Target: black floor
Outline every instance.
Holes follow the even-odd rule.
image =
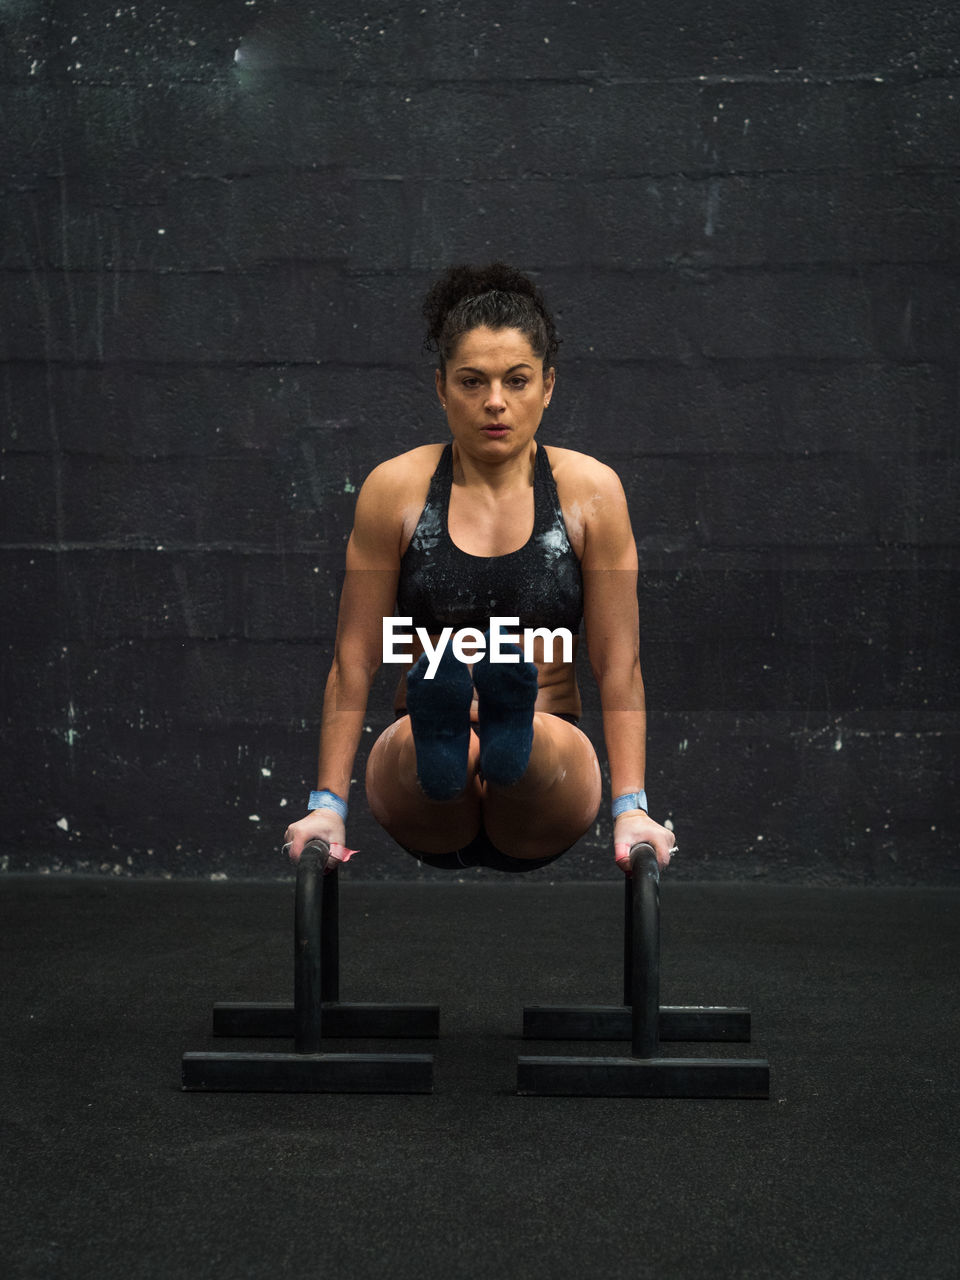
[[[0,1240],[5,1275],[16,1277],[487,1277],[505,1278],[866,1277],[960,1276],[960,1013],[957,1006],[960,891],[834,889],[666,883],[663,889],[663,1003],[750,1005],[754,1022],[753,1047],[678,1046],[669,1052],[767,1056],[773,1071],[769,1102],[526,1099],[513,1095],[516,1054],[558,1051],[518,1039],[524,1003],[619,1002],[622,889],[617,885],[353,883],[343,874],[342,897],[343,999],[439,1002],[441,1040],[360,1046],[437,1054],[437,1088],[431,1097],[184,1094],[178,1085],[183,1050],[224,1047],[208,1033],[213,1000],[291,998],[292,890],[291,885],[10,877],[0,880],[0,924],[4,964]],[[575,1052],[622,1052],[598,1044]]]

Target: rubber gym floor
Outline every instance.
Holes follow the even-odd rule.
[[[420,1096],[186,1093],[179,1086],[183,1051],[228,1047],[209,1033],[213,1001],[292,999],[293,883],[6,876],[0,882],[0,926],[4,959],[0,1241],[5,1276],[42,1278],[365,1277],[677,1280],[688,1277],[932,1278],[960,1276],[960,1016],[957,998],[960,890],[835,888],[663,882],[662,1003],[748,1005],[754,1018],[752,1046],[671,1046],[670,1053],[765,1057],[772,1067],[769,1101],[534,1098],[515,1095],[516,1056],[532,1052],[623,1053],[623,1045],[533,1046],[519,1038],[524,1004],[620,1002],[622,887],[611,883],[551,884],[544,870],[518,883],[491,874],[465,883],[375,883],[341,877],[342,999],[439,1003],[440,1041],[329,1042],[326,1049],[435,1053],[436,1090]],[[229,1048],[278,1048],[278,1042],[231,1042]]]

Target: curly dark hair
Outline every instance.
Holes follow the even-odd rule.
[[[424,299],[422,313],[428,327],[423,349],[438,353],[441,375],[459,339],[465,333],[481,325],[495,329],[514,328],[524,333],[536,355],[548,366],[560,343],[553,318],[547,308],[540,290],[528,276],[502,262],[498,261],[482,267],[460,264],[449,267],[432,287]]]

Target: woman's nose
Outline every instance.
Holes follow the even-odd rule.
[[[495,382],[491,383],[486,402],[486,407],[491,409],[498,410],[506,407],[501,384]]]

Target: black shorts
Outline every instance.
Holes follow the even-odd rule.
[[[411,849],[406,846],[400,846],[425,865],[444,870],[457,870],[475,867],[482,867],[507,872],[525,872],[545,867],[564,855],[567,849],[543,858],[526,859],[511,857],[505,854],[491,842],[482,828],[468,845],[461,849],[446,853],[432,854]],[[550,713],[576,726],[580,717],[567,713]],[[394,713],[398,719],[408,714],[405,709],[399,709]]]
[[[426,866],[453,871],[476,867],[482,867],[505,872],[527,872],[544,867],[560,858],[567,850],[547,857],[527,859],[507,856],[492,843],[483,828],[467,846],[459,850],[440,854],[428,854],[402,846],[405,850]]]

